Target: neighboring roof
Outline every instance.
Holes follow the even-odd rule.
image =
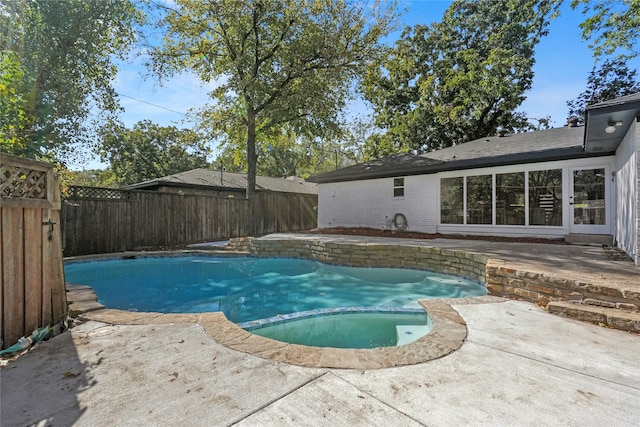
[[[632,122],[640,116],[640,92],[587,106],[586,111],[586,128],[584,142],[586,153],[592,153],[605,152],[615,150],[618,146],[627,132]],[[613,132],[609,133],[605,130],[612,125]]]
[[[148,189],[161,186],[199,188],[213,190],[233,190],[242,191],[247,189],[247,178],[246,174],[226,172],[204,169],[194,169],[192,170],[183,172],[143,182],[130,185],[123,187],[126,189]],[[313,194],[317,194],[318,191],[317,184],[308,182],[301,178],[296,177],[280,178],[276,178],[256,176],[256,189],[267,191],[296,193]]]
[[[584,127],[577,126],[522,133],[502,137],[494,136],[482,138],[422,155],[403,154],[376,160],[311,177],[309,181],[322,183],[434,173],[438,172],[515,164],[519,164],[587,157],[591,156],[583,150]]]

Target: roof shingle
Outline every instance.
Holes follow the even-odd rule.
[[[207,187],[213,189],[238,190],[246,190],[247,186],[247,178],[245,174],[226,172],[204,169],[200,168],[130,185],[125,187],[128,189],[143,189],[157,186],[190,187]],[[268,191],[313,194],[317,194],[317,184],[313,183],[307,182],[301,178],[295,177],[285,179],[260,176],[256,176],[256,189]]]
[[[364,163],[311,177],[308,181],[322,183],[435,173],[445,171],[528,163],[586,157],[591,155],[583,151],[584,127],[566,127],[516,134],[502,137],[492,136],[478,139],[440,150],[419,155],[401,154]]]

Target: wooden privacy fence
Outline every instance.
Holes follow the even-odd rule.
[[[317,195],[307,194],[272,192],[259,192],[251,199],[169,193],[133,190],[123,190],[87,187],[70,187],[69,198],[63,203],[62,214],[64,256],[71,256],[132,250],[172,248],[192,243],[227,239],[233,237],[302,230],[317,227]]]
[[[24,159],[0,153],[0,238],[1,242],[0,249],[1,268],[0,275],[0,349],[15,344],[20,337],[29,335],[36,329],[63,321],[66,314],[66,300],[60,230],[60,193],[51,165]]]

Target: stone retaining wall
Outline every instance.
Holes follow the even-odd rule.
[[[249,252],[256,256],[265,257],[283,257],[312,259],[332,264],[373,267],[403,267],[427,270],[461,276],[486,285],[489,295],[513,298],[541,304],[545,306],[551,301],[566,301],[630,311],[640,311],[640,293],[630,290],[624,290],[563,278],[552,274],[538,273],[511,268],[499,260],[490,259],[486,255],[460,250],[441,249],[436,247],[400,245],[389,245],[373,243],[336,242],[296,239],[258,239],[250,237],[230,239],[229,249]]]
[[[233,250],[239,250],[246,251],[261,257],[283,257],[312,259],[326,263],[362,267],[401,267],[427,270],[464,277],[485,285],[487,257],[483,255],[459,250],[451,250],[434,247],[398,245],[388,245],[372,243],[358,243],[332,242],[305,240],[285,240],[242,238],[230,240],[229,247]]]
[[[505,266],[500,266],[490,260],[486,270],[486,282],[489,295],[512,297],[545,305],[551,301],[567,301],[589,305],[633,311],[640,311],[640,294],[632,290],[626,290],[564,278],[556,275],[519,270]]]

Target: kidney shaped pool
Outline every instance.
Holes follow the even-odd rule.
[[[412,269],[348,267],[324,264],[313,260],[280,258],[190,256],[170,256],[71,262],[65,264],[66,282],[92,286],[100,303],[110,308],[137,311],[169,313],[189,313],[222,311],[230,321],[239,323],[286,314],[319,309],[354,306],[361,307],[419,307],[418,299],[472,297],[486,294],[486,288],[478,283],[459,277]]]

